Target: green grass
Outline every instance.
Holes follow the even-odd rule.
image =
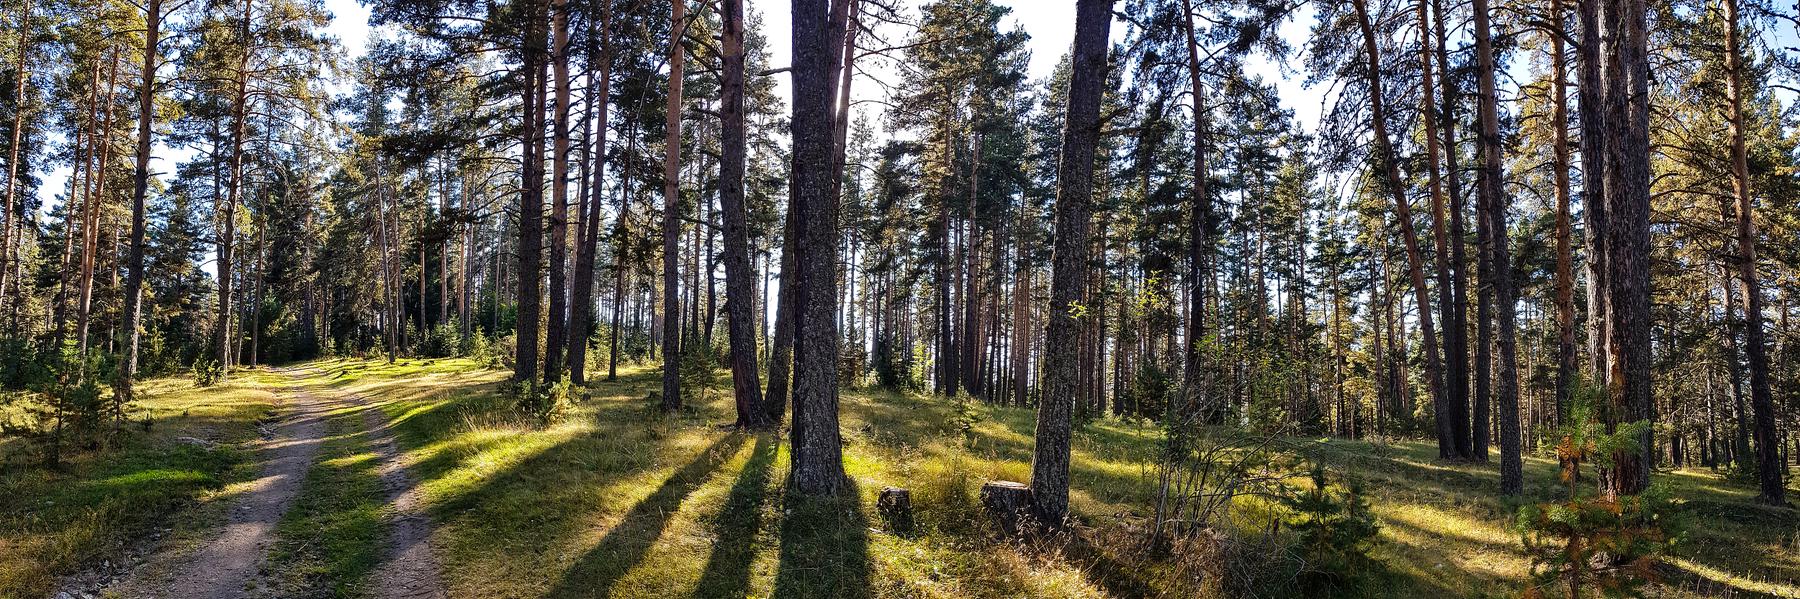
[[[846,390],[841,404],[846,464],[855,489],[839,500],[798,500],[783,491],[789,457],[782,433],[734,433],[727,388],[715,389],[678,416],[661,415],[645,398],[659,384],[657,370],[625,368],[617,382],[595,382],[561,419],[546,427],[518,415],[501,391],[506,374],[466,360],[319,361],[299,385],[361,395],[396,423],[403,463],[409,467],[436,526],[432,540],[452,597],[1086,597],[1155,595],[1176,569],[1134,552],[1123,530],[1152,511],[1156,431],[1146,425],[1107,419],[1085,425],[1074,437],[1072,509],[1082,517],[1084,534],[1075,542],[1019,547],[988,535],[975,493],[984,480],[1029,478],[1034,415],[1031,410],[974,405],[975,422],[965,438],[953,401],[909,393]],[[1363,481],[1382,530],[1359,588],[1343,594],[1388,597],[1514,597],[1522,590],[1530,568],[1508,521],[1516,506],[1497,499],[1494,464],[1442,463],[1428,441],[1377,442],[1290,438],[1292,450]],[[1757,506],[1751,486],[1702,470],[1658,472],[1656,482],[1675,500],[1689,538],[1666,568],[1654,596],[1800,596],[1800,520],[1792,511]],[[330,435],[296,505],[283,522],[273,567],[295,593],[350,596],[366,593],[385,531],[376,462],[355,408],[331,416]],[[129,451],[90,467],[84,488],[137,488],[165,478],[228,494],[230,473],[190,478],[208,470],[165,458],[148,463],[125,459]],[[873,509],[875,494],[886,485],[912,488],[919,526],[911,535],[890,534]],[[1557,498],[1554,462],[1533,457],[1525,465],[1529,501]],[[33,487],[33,500],[42,501],[83,487]],[[16,534],[7,531],[0,564],[29,563],[12,557]],[[79,527],[66,519],[39,527],[48,534]],[[52,572],[77,561],[79,556],[38,569]]]
[[[787,499],[782,489],[788,458],[781,436],[730,432],[731,406],[721,389],[680,417],[659,416],[644,399],[659,381],[655,369],[627,368],[618,382],[600,382],[557,424],[541,429],[515,417],[498,391],[503,373],[486,372],[465,361],[450,360],[398,366],[348,362],[332,364],[343,387],[383,396],[439,528],[435,537],[453,595],[461,597],[563,596],[848,597],[1120,596],[1155,592],[1160,571],[1110,547],[1021,550],[983,535],[974,491],[987,479],[1028,479],[1034,414],[1028,410],[977,405],[970,445],[964,445],[952,401],[893,392],[845,391],[842,416],[846,466],[857,488],[846,501],[807,502]],[[1297,451],[1365,480],[1383,529],[1363,591],[1379,597],[1517,596],[1529,567],[1507,522],[1514,507],[1494,498],[1498,477],[1492,465],[1439,463],[1430,443],[1411,441],[1383,445],[1337,440],[1295,440]],[[1669,596],[1702,596],[1727,591],[1800,593],[1800,553],[1793,547],[1797,521],[1791,512],[1756,507],[1750,489],[1704,471],[1684,470],[1658,475],[1658,482],[1680,500],[1691,540],[1659,590]],[[1149,513],[1155,431],[1143,425],[1103,419],[1087,426],[1075,439],[1072,505],[1096,531],[1118,526],[1117,516]],[[873,511],[874,495],[885,485],[913,488],[922,528],[912,536],[888,534]],[[1534,457],[1527,462],[1528,487],[1545,500],[1554,498],[1554,463]]]
[[[265,572],[272,573],[274,586],[287,596],[353,596],[359,593],[365,576],[381,562],[386,530],[385,497],[379,477],[380,456],[375,452],[364,428],[364,411],[375,408],[345,405],[325,414],[326,436],[295,501],[276,528],[278,539]]]
[[[208,388],[195,388],[189,380],[174,378],[143,382],[131,420],[152,419],[148,432],[135,423],[120,432],[112,448],[102,451],[66,449],[61,470],[41,468],[40,446],[20,439],[8,439],[0,472],[0,597],[38,597],[47,594],[58,575],[69,573],[85,564],[111,557],[155,527],[173,527],[177,543],[220,518],[217,509],[181,510],[201,504],[219,504],[234,493],[232,485],[250,480],[257,469],[252,456],[235,445],[256,436],[256,421],[269,413],[275,402],[270,373],[244,370],[223,384]],[[220,443],[211,449],[178,440],[186,436]]]

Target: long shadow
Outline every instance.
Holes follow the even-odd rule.
[[[719,511],[713,530],[716,541],[701,578],[695,589],[694,596],[737,599],[750,596],[750,571],[756,556],[755,542],[764,524],[764,508],[778,443],[769,433],[758,436],[750,457],[740,472],[725,504]]]
[[[846,480],[836,497],[804,498],[790,494],[786,497],[780,535],[779,565],[772,598],[800,598],[833,597],[849,599],[863,599],[873,596],[868,550],[868,520],[859,507],[861,495],[853,480]]]
[[[642,561],[684,501],[706,478],[743,445],[746,437],[740,434],[732,434],[721,438],[699,453],[693,460],[670,476],[657,490],[634,506],[618,523],[613,526],[597,545],[566,570],[557,584],[545,597],[605,597],[612,587],[633,567]]]

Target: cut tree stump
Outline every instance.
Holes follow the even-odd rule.
[[[997,525],[1009,536],[1017,535],[1032,518],[1033,498],[1031,489],[1026,484],[1010,481],[991,481],[984,484],[980,492],[980,500]]]
[[[877,507],[880,514],[888,526],[890,531],[901,534],[910,533],[913,527],[913,513],[909,490],[904,488],[890,487],[883,487],[878,497]]]

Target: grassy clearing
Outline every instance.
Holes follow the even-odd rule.
[[[123,548],[158,527],[171,527],[177,543],[220,516],[216,509],[178,510],[196,504],[217,504],[234,494],[232,484],[250,480],[258,468],[253,456],[236,445],[257,436],[256,422],[269,414],[276,404],[275,374],[244,370],[220,385],[202,389],[179,377],[144,382],[130,417],[134,422],[149,418],[152,423],[148,431],[134,423],[115,439],[116,447],[105,451],[65,451],[62,470],[44,470],[36,446],[21,439],[8,440],[0,449],[0,537],[0,597],[36,597],[45,595],[57,577],[96,560],[116,558]],[[181,439],[185,437],[219,443],[210,448]]]
[[[974,421],[964,432],[954,401],[892,392],[845,391],[842,416],[846,465],[857,489],[843,500],[803,501],[786,498],[782,484],[789,460],[780,434],[730,432],[731,404],[721,388],[678,416],[662,416],[644,398],[658,383],[656,370],[629,367],[615,382],[596,382],[559,423],[544,428],[518,417],[500,390],[506,375],[467,360],[335,361],[308,363],[299,382],[274,373],[243,372],[226,386],[200,391],[181,381],[153,381],[142,406],[158,423],[113,454],[85,454],[61,474],[9,466],[0,485],[0,596],[39,596],[54,574],[107,554],[154,524],[145,516],[192,504],[175,518],[177,538],[200,535],[235,481],[245,480],[256,464],[238,451],[206,451],[171,440],[180,436],[242,441],[285,387],[361,396],[330,415],[328,437],[298,501],[282,523],[272,566],[284,591],[307,596],[365,596],[382,549],[384,500],[361,410],[378,410],[395,422],[402,451],[438,528],[432,537],[453,597],[1095,597],[1154,595],[1169,568],[1103,542],[1028,548],[998,542],[986,533],[975,495],[982,480],[1028,478],[1034,414],[1030,410],[973,405]],[[1529,569],[1507,520],[1515,508],[1492,496],[1498,480],[1492,465],[1441,463],[1430,443],[1293,439],[1294,450],[1364,482],[1383,530],[1361,588],[1341,594],[1387,597],[1513,597],[1518,593]],[[1754,489],[1699,469],[1659,473],[1657,483],[1679,501],[1688,540],[1655,596],[1800,596],[1800,517],[1753,503]],[[1150,510],[1156,431],[1140,423],[1102,420],[1087,425],[1075,438],[1072,506],[1101,541]],[[912,488],[920,526],[913,535],[891,535],[873,511],[874,495],[885,485]],[[1554,463],[1533,457],[1525,466],[1532,501],[1555,498]]]
[[[978,418],[966,435],[956,424],[956,406],[947,400],[886,392],[846,391],[843,403],[846,466],[858,487],[853,501],[805,502],[784,500],[782,481],[789,460],[780,436],[728,432],[731,405],[720,390],[681,416],[659,416],[643,398],[657,385],[656,370],[626,369],[618,382],[597,382],[560,423],[541,429],[517,419],[497,390],[503,376],[459,359],[390,365],[361,362],[325,362],[323,381],[380,399],[380,407],[397,420],[405,459],[415,471],[438,525],[435,538],[453,595],[460,597],[580,596],[811,597],[1073,597],[1128,596],[1152,592],[1158,572],[1102,549],[1043,552],[997,544],[982,534],[975,495],[982,480],[1028,478],[1033,417],[1029,410],[974,405]],[[1507,523],[1514,508],[1492,497],[1498,479],[1492,465],[1439,463],[1431,444],[1295,440],[1297,451],[1365,481],[1383,529],[1362,594],[1399,597],[1516,597],[1529,568]],[[1664,596],[1756,595],[1800,596],[1800,523],[1791,512],[1754,506],[1753,490],[1705,471],[1681,470],[1657,478],[1680,502],[1691,540],[1657,592]],[[1099,530],[1149,510],[1155,430],[1142,425],[1103,419],[1086,427],[1075,439],[1073,508]],[[884,533],[871,505],[886,484],[913,488],[922,529],[910,537]],[[1543,501],[1554,498],[1554,463],[1534,457],[1525,465],[1529,486]]]

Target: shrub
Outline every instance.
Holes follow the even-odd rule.
[[[1298,535],[1298,549],[1305,562],[1297,577],[1301,587],[1311,593],[1327,593],[1355,584],[1357,573],[1367,570],[1368,560],[1367,551],[1379,533],[1380,526],[1370,511],[1359,481],[1352,480],[1344,484],[1332,485],[1323,466],[1313,465],[1308,474],[1311,484],[1306,488],[1289,492],[1279,497],[1278,503],[1289,512],[1284,523]]]
[[[224,377],[224,367],[209,355],[202,355],[196,359],[191,368],[195,385],[201,387],[210,387],[219,382]]]
[[[713,387],[717,385],[718,378],[717,374],[720,354],[711,347],[701,343],[686,343],[682,348],[677,367],[679,376],[684,393],[690,393],[701,402],[707,401]]]
[[[556,422],[573,403],[575,396],[573,383],[569,379],[565,378],[555,384],[546,386],[535,380],[518,382],[511,385],[508,394],[515,398],[515,404],[520,411],[534,419],[538,427],[546,427]]]
[[[515,355],[514,350],[516,341],[514,336],[508,335],[495,339],[491,339],[484,335],[478,333],[471,336],[469,348],[466,354],[484,366],[497,369],[506,368],[511,368]]]
[[[1613,433],[1607,433],[1595,416],[1603,391],[1586,384],[1577,386],[1565,425],[1553,431],[1558,441],[1554,449],[1562,468],[1558,476],[1567,489],[1567,501],[1523,506],[1514,521],[1532,565],[1531,580],[1524,596],[1536,599],[1564,589],[1570,599],[1578,599],[1593,588],[1606,597],[1639,596],[1642,586],[1655,579],[1655,568],[1660,559],[1673,550],[1679,538],[1667,515],[1673,510],[1657,490],[1637,496],[1584,497],[1580,483],[1582,464],[1592,459],[1606,460],[1620,451],[1635,451],[1638,437],[1650,424],[1641,421],[1616,427]]]
[[[462,354],[464,349],[462,343],[459,324],[453,320],[431,327],[421,341],[418,348],[420,357],[435,358],[455,357]]]

